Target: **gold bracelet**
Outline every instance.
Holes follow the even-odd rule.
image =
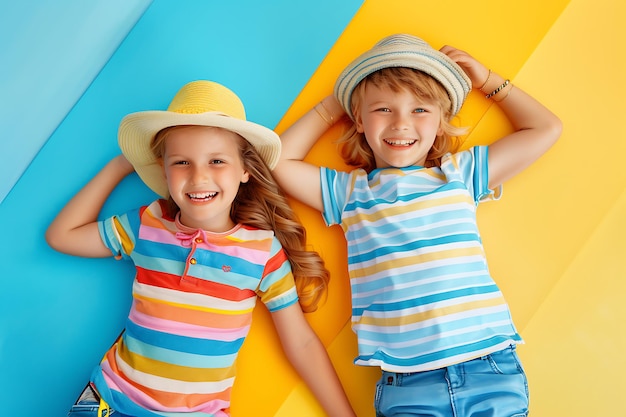
[[[509,79],[506,79],[503,84],[498,87],[490,93],[484,97],[488,99],[494,96],[498,93],[508,85],[509,85],[510,81]]]
[[[493,70],[489,69],[488,76],[486,80],[480,88],[479,86],[479,90],[483,92],[484,92],[483,89],[487,84],[491,76]]]
[[[322,113],[318,108],[319,104],[319,102],[315,107],[314,105],[314,109],[319,116],[330,126],[332,126],[332,121],[329,121]]]
[[[325,105],[324,102],[324,100],[321,100],[320,103],[322,106],[324,110],[329,117],[330,121],[329,124],[332,126],[334,123],[334,119],[333,115]]]

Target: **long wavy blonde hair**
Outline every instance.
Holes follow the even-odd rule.
[[[314,312],[327,294],[330,273],[326,268],[322,259],[317,252],[307,249],[306,230],[289,204],[287,198],[274,179],[270,170],[253,146],[241,136],[237,135],[239,153],[245,169],[249,174],[249,181],[241,184],[231,207],[230,216],[234,222],[265,230],[272,230],[284,249],[292,268],[301,307],[304,312]],[[159,160],[163,158],[166,139],[172,131],[183,126],[174,126],[163,129],[156,134],[151,146],[154,156]],[[169,215],[174,217],[180,209],[171,197],[168,200]]]
[[[387,88],[394,92],[406,90],[423,100],[439,104],[441,111],[441,126],[444,134],[437,136],[428,154],[425,165],[427,167],[441,166],[441,157],[450,152],[454,152],[458,147],[457,136],[465,133],[467,128],[453,126],[450,122],[452,115],[450,110],[451,101],[447,92],[441,84],[430,76],[418,70],[404,67],[389,67],[377,71],[369,75],[358,84],[352,92],[351,103],[351,112],[354,117],[359,114],[361,105],[367,85],[371,85],[381,88]],[[356,127],[353,122],[339,140],[341,155],[346,163],[369,172],[376,168],[374,155],[363,133],[356,132]]]

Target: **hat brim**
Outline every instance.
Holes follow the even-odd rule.
[[[381,69],[393,67],[404,67],[419,70],[429,75],[439,82],[446,90],[451,100],[451,113],[456,116],[472,87],[471,80],[458,64],[443,53],[433,48],[424,41],[411,35],[394,35],[384,39],[352,61],[339,76],[334,87],[334,94],[348,115],[352,118],[351,106],[352,92],[359,83],[369,75]]]
[[[150,149],[151,143],[155,135],[161,130],[168,127],[183,125],[192,125],[222,128],[237,133],[252,144],[270,169],[275,167],[280,156],[281,144],[279,136],[272,130],[256,123],[231,117],[222,113],[214,112],[191,114],[166,111],[145,111],[131,114],[124,117],[121,122],[118,131],[118,142],[121,150],[145,184],[160,196],[167,198],[169,194],[162,168]]]

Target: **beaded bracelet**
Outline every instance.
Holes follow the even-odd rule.
[[[510,81],[509,79],[506,79],[502,85],[501,85],[493,91],[485,96],[488,100],[489,99],[494,96],[501,91],[508,85],[509,85]]]

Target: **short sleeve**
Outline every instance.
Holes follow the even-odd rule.
[[[134,249],[139,223],[139,214],[137,209],[122,215],[117,216],[113,216],[98,222],[98,227],[101,238],[106,247],[110,249],[113,255],[117,259],[130,259],[130,255]],[[131,222],[131,219],[137,219],[137,222]]]
[[[352,179],[353,175],[348,173],[338,171],[323,167],[320,170],[320,178],[322,194],[323,208],[322,214],[325,222],[328,226],[341,223],[343,213],[353,180]]]
[[[492,190],[488,186],[489,181],[488,162],[488,146],[477,146],[461,152],[444,156],[441,168],[449,181],[461,181],[465,184],[476,203],[492,200],[496,200],[501,197],[502,189],[502,185]]]
[[[257,293],[270,312],[274,312],[289,306],[298,301],[298,297],[295,285],[294,277],[291,269],[291,265],[282,246],[275,236],[272,243],[270,256],[265,268]]]

